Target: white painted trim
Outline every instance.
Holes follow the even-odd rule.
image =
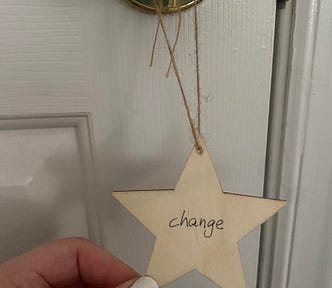
[[[286,116],[285,106],[286,100],[287,84],[289,73],[290,50],[292,29],[294,0],[288,2],[278,4],[276,19],[276,26],[274,52],[273,70],[271,92],[269,120],[268,140],[266,158],[266,164],[264,190],[264,196],[268,198],[277,199],[281,196],[279,194],[281,170],[282,147],[283,137],[283,126]],[[261,235],[258,273],[257,278],[257,287],[262,288],[270,288],[272,276],[276,229],[277,221],[277,215],[269,220],[262,226]]]
[[[101,245],[100,223],[97,208],[97,202],[98,194],[96,182],[94,162],[93,144],[91,134],[91,121],[88,113],[82,113],[78,114],[51,115],[31,115],[17,117],[13,116],[7,117],[0,117],[0,130],[31,129],[37,129],[58,128],[71,127],[75,128],[79,151],[81,159],[85,191],[84,192],[84,197],[87,216],[87,222],[89,235],[89,239]]]
[[[284,128],[284,142],[281,166],[280,191],[280,197],[288,200],[288,207],[282,211],[278,218],[272,276],[271,288],[287,288],[288,284],[290,264],[292,260],[293,236],[296,220],[299,189],[302,165],[302,158],[305,145],[308,115],[308,109],[310,100],[311,80],[315,47],[319,0],[302,0],[296,2],[296,13],[293,38],[293,51],[290,72],[286,110],[286,120]]]

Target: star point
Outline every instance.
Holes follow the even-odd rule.
[[[203,138],[201,138],[200,143],[203,149],[203,154],[198,153],[193,149],[182,173],[174,190],[138,191],[114,192],[114,197],[126,208],[144,225],[155,235],[156,239],[151,259],[148,268],[147,274],[155,278],[161,286],[168,284],[185,274],[194,270],[198,271],[223,288],[245,288],[245,281],[238,246],[238,241],[281,209],[285,205],[285,201],[265,199],[258,197],[241,195],[223,192],[222,188],[214,168]]]

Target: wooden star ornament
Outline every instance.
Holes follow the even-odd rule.
[[[202,155],[193,149],[176,186],[175,190],[137,191],[129,191],[113,192],[114,197],[154,234],[156,238],[152,256],[148,268],[147,275],[152,276],[162,287],[189,272],[196,270],[223,288],[246,288],[245,280],[238,247],[238,241],[284,207],[286,202],[279,200],[273,200],[250,196],[240,195],[223,192],[208,152],[203,137],[200,142],[203,149]]]

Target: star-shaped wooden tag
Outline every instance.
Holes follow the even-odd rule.
[[[222,189],[209,155],[203,137],[200,142],[204,152],[200,155],[194,147],[174,191],[173,190],[141,191],[129,191],[113,192],[114,197],[147,227],[156,237],[153,253],[149,264],[147,274],[153,277],[161,287],[187,273],[196,270],[223,288],[246,288],[242,265],[238,248],[238,241],[284,207],[286,201],[265,199],[257,197],[224,193]]]

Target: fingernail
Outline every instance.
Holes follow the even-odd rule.
[[[132,284],[130,288],[157,288],[159,287],[156,281],[151,277],[148,276],[144,276],[138,279]]]

